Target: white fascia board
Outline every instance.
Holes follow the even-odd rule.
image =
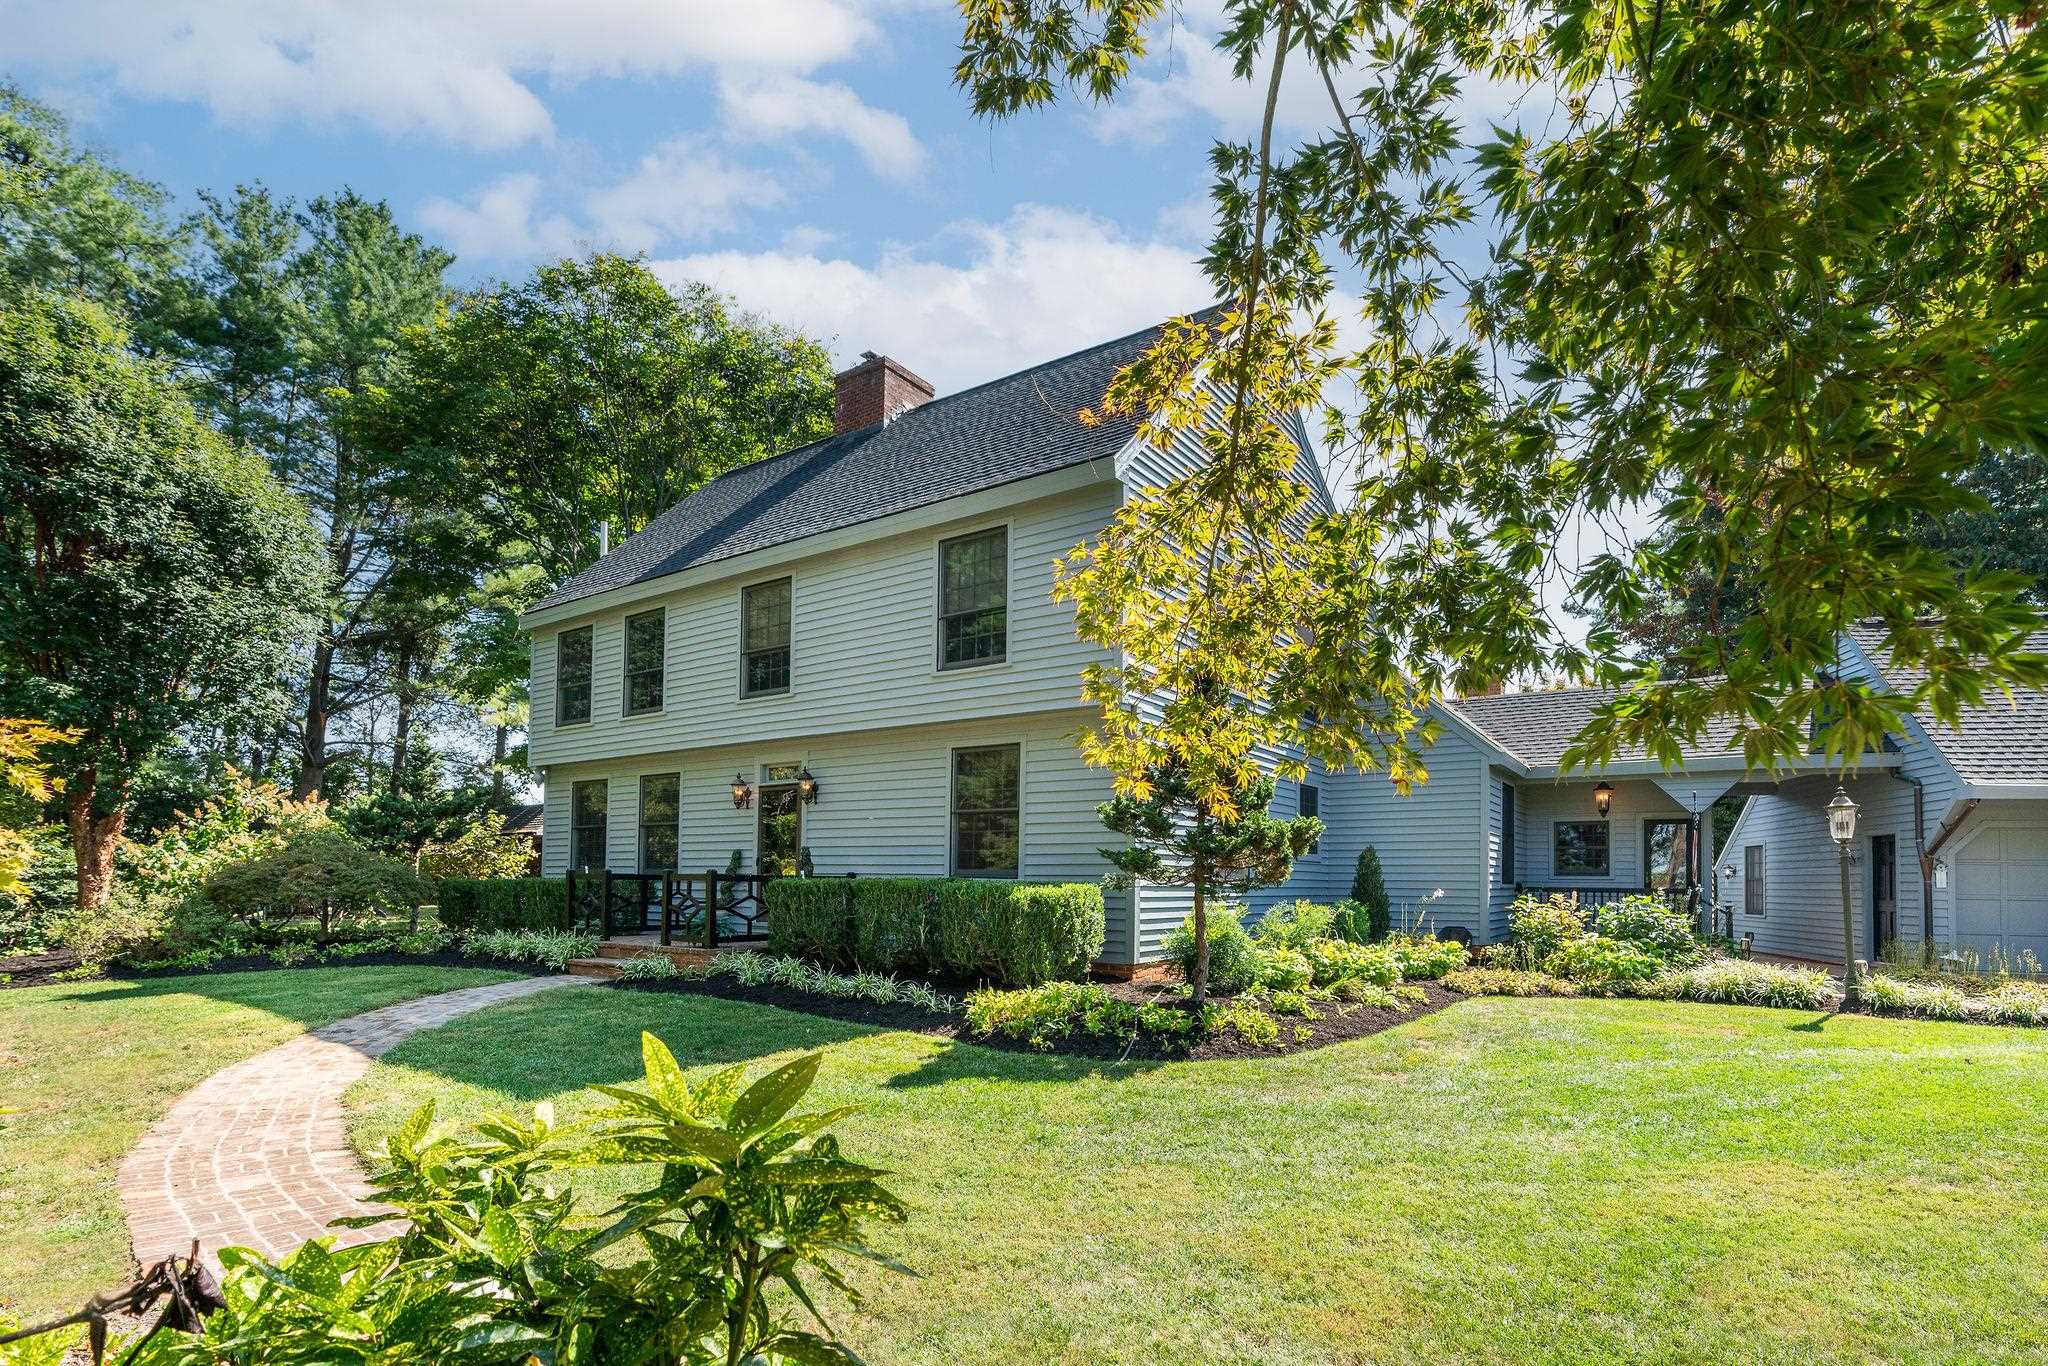
[[[1564,771],[1555,764],[1530,769],[1531,776],[1566,781],[1596,782],[1605,777],[1652,777],[1675,778],[1703,774],[1757,774],[1760,779],[1779,779],[1821,772],[1837,772],[1837,767],[1822,756],[1801,756],[1774,769],[1752,770],[1739,753],[1705,755],[1686,760],[1674,768],[1667,768],[1651,759],[1618,761],[1600,766]],[[1860,756],[1856,771],[1889,770],[1902,766],[1903,756],[1896,753],[1883,752]]]
[[[642,601],[726,579],[758,574],[768,569],[852,546],[985,515],[990,513],[1112,482],[1113,476],[1103,460],[1091,460],[1071,466],[695,566],[522,614],[517,625],[528,631],[604,613]]]

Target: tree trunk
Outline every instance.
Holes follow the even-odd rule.
[[[492,802],[494,807],[503,807],[505,789],[504,766],[508,745],[508,727],[502,724],[495,727],[492,773]]]
[[[409,643],[400,647],[396,660],[395,699],[396,703],[389,783],[389,791],[394,796],[402,795],[403,776],[413,719],[413,698],[411,684],[412,650]]]
[[[1205,870],[1198,861],[1193,868],[1193,926],[1196,943],[1194,970],[1190,978],[1192,1008],[1199,1014],[1206,1000],[1210,963],[1210,945],[1207,930],[1207,911],[1204,878]]]
[[[324,637],[315,647],[308,682],[307,702],[300,743],[299,770],[294,783],[294,798],[302,801],[319,795],[324,782],[327,728],[329,719],[328,703],[336,648]]]
[[[77,909],[82,912],[96,911],[106,903],[112,887],[114,854],[125,825],[126,810],[118,807],[111,815],[95,812],[96,775],[89,769],[71,779],[67,785],[67,823],[77,867]]]

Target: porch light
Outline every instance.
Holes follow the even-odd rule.
[[[1719,870],[1720,876],[1725,880],[1732,881],[1737,877],[1738,871],[1733,862],[1722,864]]]
[[[747,809],[753,802],[753,789],[747,782],[743,775],[736,773],[731,785],[731,795],[734,807],[738,809]]]
[[[1595,805],[1599,815],[1604,819],[1609,816],[1613,790],[1609,784],[1603,781],[1596,786],[1593,793]]]
[[[800,770],[797,780],[797,793],[804,804],[812,804],[816,802],[820,790],[818,781],[809,771],[807,766]]]
[[[1837,792],[1826,807],[1830,837],[1840,845],[1846,846],[1854,839],[1858,809],[1858,805],[1848,796],[1844,787],[1838,785]]]

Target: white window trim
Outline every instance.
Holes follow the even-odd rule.
[[[665,711],[668,694],[668,624],[666,603],[627,614],[621,618],[620,631],[621,652],[620,657],[620,715],[622,720],[636,720],[660,716]],[[630,629],[632,622],[649,616],[659,616],[661,623],[661,639],[662,643],[660,676],[662,705],[639,710],[631,709]]]
[[[1008,738],[998,737],[981,741],[949,745],[946,752],[947,772],[947,802],[943,820],[945,877],[1015,883],[1026,882],[1028,789],[1027,782],[1027,747],[1021,737]],[[957,870],[953,823],[957,782],[957,754],[964,751],[993,749],[1013,746],[1018,752],[1018,865],[1011,877],[997,877],[982,873],[963,873]]]
[[[1595,879],[1612,880],[1615,875],[1615,852],[1611,820],[1553,818],[1552,823],[1552,838],[1549,847],[1551,875],[1555,881],[1568,881],[1574,879]],[[1557,836],[1559,828],[1565,825],[1604,825],[1608,830],[1606,870],[1600,873],[1582,872],[1567,873],[1557,866]]]
[[[796,586],[797,574],[785,571],[746,581],[737,586],[734,596],[736,654],[733,699],[741,703],[761,702],[792,698],[798,691],[797,653],[795,648],[797,603]],[[789,683],[780,690],[749,693],[746,689],[746,621],[745,612],[746,594],[750,589],[787,580],[790,586]]]
[[[550,721],[551,729],[591,725],[595,715],[596,640],[595,622],[588,622],[581,625],[564,627],[556,631],[554,636],[553,691]],[[562,663],[562,637],[578,631],[588,631],[590,635],[590,662],[589,666],[591,698],[584,718],[567,722],[562,719],[563,672]]]
[[[1016,539],[1013,519],[1004,519],[940,533],[932,539],[930,610],[933,678],[1009,670],[1014,659],[1013,643],[1015,622],[1013,608],[1017,600],[1016,565]],[[949,666],[943,661],[943,548],[947,543],[984,534],[999,529],[1005,533],[1005,630],[1003,654],[999,658]]]

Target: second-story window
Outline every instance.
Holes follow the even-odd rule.
[[[941,542],[939,549],[939,668],[948,669],[1000,662],[1006,657],[1008,564],[1007,529],[999,528]]]
[[[665,644],[665,613],[658,609],[626,618],[624,635],[625,676],[624,681],[625,711],[628,716],[662,709]]]
[[[786,693],[791,683],[792,580],[787,578],[749,586],[742,590],[742,696],[748,697]]]
[[[587,722],[591,719],[593,627],[586,626],[558,633],[556,640],[556,725]]]

